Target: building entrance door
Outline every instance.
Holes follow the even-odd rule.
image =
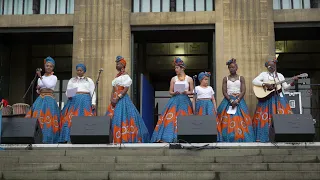
[[[132,97],[133,101],[142,114],[145,122],[150,125],[149,129],[153,129],[165,105],[170,98],[169,92],[168,92],[171,78],[176,75],[174,70],[173,61],[175,57],[179,57],[186,63],[186,74],[191,77],[203,71],[211,72],[215,77],[214,68],[215,70],[214,35],[214,29],[206,30],[170,30],[148,31],[137,31],[132,33],[132,70],[133,80]],[[210,78],[210,85],[215,87],[215,78]],[[197,80],[195,84],[200,84]]]

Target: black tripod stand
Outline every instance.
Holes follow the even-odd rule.
[[[91,97],[91,99],[92,99],[96,89],[97,94],[96,92],[96,106],[95,111],[97,116],[98,114],[98,87],[101,74],[102,70],[103,71],[102,67],[99,71],[98,77],[96,81],[93,93]]]
[[[37,72],[41,72],[42,71],[41,68],[37,69],[36,68],[36,73],[28,88],[23,97],[24,100],[29,91],[31,88],[31,103],[30,107],[32,108],[30,108],[31,112],[31,116],[33,116],[33,109],[32,107],[33,103],[34,89],[34,85],[37,78]],[[32,144],[30,144],[25,148],[28,150],[32,150]]]
[[[193,90],[194,88],[193,97],[193,109],[194,113],[193,111],[194,115],[196,112],[195,113],[196,110],[196,106],[195,108],[197,98],[196,100],[196,98],[197,94],[195,90],[196,85],[196,81],[197,75],[195,75],[191,78],[193,78]]]
[[[28,93],[31,88],[31,97],[32,95],[31,102],[31,106],[33,103],[34,89],[34,85],[37,78],[37,73],[36,73],[28,88],[23,97],[23,99],[25,99],[27,94],[28,94]]]

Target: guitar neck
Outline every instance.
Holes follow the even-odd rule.
[[[287,82],[293,80],[293,78],[291,78],[281,81],[277,82],[276,85],[283,84],[281,83]]]

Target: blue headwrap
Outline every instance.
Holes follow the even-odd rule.
[[[185,65],[182,59],[178,57],[179,58],[175,58],[174,60],[174,64],[175,66],[179,66],[185,68]]]
[[[54,59],[49,56],[48,57],[44,59],[44,64],[48,63],[49,61],[52,65],[53,63],[53,66],[55,66],[55,62]]]
[[[116,62],[120,62],[124,67],[126,67],[126,63],[125,59],[121,56],[117,56],[116,58]]]
[[[76,69],[80,68],[79,67],[85,72],[86,72],[86,66],[83,64],[78,64],[77,66],[76,64]]]
[[[200,74],[199,72],[198,79],[200,82],[204,77],[208,77],[212,74],[209,72],[201,72]]]
[[[278,63],[278,61],[275,57],[274,59],[268,59],[265,63],[265,67],[268,67],[268,63],[271,62]]]
[[[237,65],[236,61],[237,60],[233,58],[229,60],[226,62],[227,67],[228,66],[233,63],[236,65]]]

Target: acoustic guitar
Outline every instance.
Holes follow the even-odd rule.
[[[259,86],[253,86],[253,90],[256,97],[259,98],[264,98],[268,96],[270,94],[276,90],[278,91],[281,90],[282,86],[280,85],[285,82],[292,81],[293,79],[293,77],[282,81],[280,81],[275,83],[274,81],[264,82],[266,84],[270,84],[272,85],[272,89],[266,89],[265,87]],[[297,76],[299,78],[304,78],[308,77],[308,74],[306,73],[304,73]]]

